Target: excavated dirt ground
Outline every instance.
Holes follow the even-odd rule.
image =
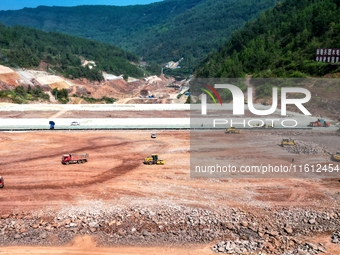
[[[47,255],[45,254],[54,255],[66,254],[79,255],[126,255],[130,254],[147,255],[169,254],[174,255],[183,255],[212,254],[211,250],[209,245],[191,245],[187,248],[169,246],[155,247],[136,247],[130,246],[102,247],[98,247],[95,241],[90,236],[86,235],[77,237],[69,245],[60,247],[50,247],[42,246],[38,247],[16,246],[6,247],[0,248],[0,252],[3,254],[20,255]]]
[[[265,225],[267,221],[275,225],[275,219],[261,218],[265,210],[276,210],[280,211],[295,210],[307,211],[312,210],[325,211],[329,210],[340,211],[340,182],[335,179],[190,179],[190,131],[156,131],[157,139],[150,139],[151,131],[43,131],[41,132],[0,132],[0,173],[5,179],[5,188],[0,191],[1,236],[11,227],[7,224],[4,228],[5,220],[14,220],[26,219],[21,215],[34,214],[48,222],[51,213],[85,206],[90,209],[92,205],[100,202],[119,206],[150,208],[161,206],[181,206],[213,211],[218,211],[222,208],[234,209],[246,214],[250,214]],[[214,254],[211,248],[215,243],[224,239],[213,238],[208,242],[196,242],[180,243],[172,246],[170,241],[159,247],[156,243],[141,247],[121,246],[119,242],[112,247],[97,246],[105,244],[98,231],[93,230],[90,237],[79,232],[71,243],[56,247],[60,242],[49,240],[48,246],[12,246],[21,243],[14,240],[4,242],[0,250],[2,254],[188,254]],[[227,154],[234,164],[255,163],[253,162],[289,164],[292,157],[298,162],[333,163],[328,154],[306,155],[293,155],[279,146],[283,134],[272,131],[247,131],[239,135],[230,135],[226,138],[220,130],[210,134],[212,140],[227,139],[229,144],[238,144],[227,149]],[[329,151],[339,150],[339,133],[299,131],[293,134],[288,133],[284,134],[305,141],[309,141],[326,146]],[[318,231],[294,237],[300,241],[321,242],[327,249],[326,254],[340,254],[340,245],[331,243],[331,231]],[[86,164],[61,165],[61,154],[68,152],[87,152],[91,158]],[[142,165],[143,158],[153,153],[158,153],[160,157],[166,161],[166,165]],[[28,232],[28,224],[24,230],[20,229],[20,233]],[[125,242],[129,244],[129,236]]]

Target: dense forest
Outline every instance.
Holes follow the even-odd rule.
[[[44,61],[47,71],[59,73],[69,78],[75,78],[84,77],[90,80],[103,80],[102,71],[105,71],[109,73],[119,75],[123,74],[135,77],[142,77],[143,71],[137,66],[130,63],[133,62],[138,62],[138,58],[133,54],[120,49],[114,46],[107,44],[54,32],[43,32],[39,30],[30,28],[17,26],[9,27],[0,24],[0,64],[15,67],[24,67],[26,68],[37,67]],[[81,66],[81,58],[94,61],[97,65],[91,69],[87,66]]]
[[[259,16],[264,10],[274,7],[278,0],[166,0],[145,5],[121,6],[89,6],[67,7],[51,7],[41,6],[37,8],[26,8],[16,11],[0,11],[0,21],[7,25],[22,25],[36,28],[46,31],[60,32],[112,44],[140,56],[150,64],[163,64],[169,61],[176,61],[183,57],[184,59],[181,63],[182,68],[191,69],[210,52],[216,50],[228,41],[233,31],[242,27],[246,22]]]
[[[248,22],[242,30],[235,31],[232,35],[228,43],[217,52],[209,54],[207,58],[196,68],[196,77],[243,77],[247,74],[251,74],[255,77],[293,77],[322,76],[328,73],[336,72],[340,72],[340,66],[315,61],[316,57],[316,50],[319,48],[340,48],[340,0],[286,0],[285,2],[277,4],[273,9],[265,11],[259,18],[254,21]]]

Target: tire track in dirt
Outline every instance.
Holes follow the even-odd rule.
[[[268,187],[264,186],[255,188],[254,190],[257,194],[253,197],[258,201],[274,203],[274,204],[278,201],[280,201],[280,205],[292,205],[297,204],[302,205],[309,204],[313,201],[322,201],[326,199],[326,195],[322,191],[322,189],[319,189],[319,185],[315,183],[312,184],[305,180],[293,179],[291,185],[287,186],[278,186]]]
[[[10,159],[10,162],[8,163],[4,162],[0,162],[0,166],[7,166],[13,164],[27,162],[38,160],[51,158],[55,157],[59,157],[58,158],[62,155],[59,152],[57,153],[51,154],[47,154],[45,153],[42,155],[34,157],[30,157],[29,159],[20,159],[20,158],[16,160]],[[112,147],[121,146],[129,144],[131,142],[123,142],[119,143],[106,145],[103,145],[95,147],[92,146],[95,144],[91,144],[87,146],[71,151],[74,153],[77,153],[89,150],[97,149],[99,148],[100,149]]]
[[[0,137],[0,143],[5,142],[9,142],[14,141],[10,138],[6,137]]]
[[[94,176],[81,180],[74,180],[67,182],[61,180],[52,184],[45,183],[41,184],[34,184],[8,187],[7,189],[15,190],[46,189],[63,189],[66,187],[80,187],[103,183],[124,175],[134,170],[142,164],[142,159],[148,155],[134,152],[132,157],[129,155],[118,158],[123,162],[117,166],[101,172]],[[85,142],[89,145],[84,146],[73,151],[74,153],[81,152],[88,150],[92,151],[111,148],[115,149],[112,151],[119,151],[119,148],[124,147],[135,148],[139,143],[143,145],[150,140],[143,140],[133,141],[116,137],[104,136],[89,139]],[[8,164],[4,163],[0,163],[0,166],[21,163],[25,163],[36,160],[44,159],[48,159],[52,157],[60,157],[60,153],[55,153],[53,154],[49,154],[42,157],[34,157],[24,160],[20,159],[12,161]],[[166,148],[167,144],[163,141],[156,140],[158,141],[153,141],[152,149],[161,150],[162,148]],[[51,176],[48,171],[38,172],[40,171],[35,171],[33,175],[36,177],[49,177],[48,180],[55,177]],[[17,175],[26,170],[22,170],[15,173]],[[105,143],[109,142],[109,144],[102,144],[104,140]],[[85,169],[84,174],[89,173]],[[117,140],[121,140],[118,143]]]
[[[112,137],[111,139],[121,140],[121,142],[116,142],[115,144],[113,140],[111,144],[98,145],[98,143],[103,142],[99,140],[104,138],[107,139],[107,137],[97,137],[99,138],[89,139],[88,141],[88,145],[83,147],[72,150],[73,153],[81,153],[85,151],[91,150],[106,149],[112,147],[116,148],[122,146],[127,146],[132,143],[135,147],[137,143],[140,143],[144,144],[145,140],[134,141],[118,138]],[[46,154],[46,152],[38,156],[32,157],[24,159],[20,158],[17,157],[17,159],[9,158],[10,162],[8,162],[4,161],[0,162],[0,166],[8,166],[13,164],[30,162],[32,161],[57,157],[61,157],[61,155],[58,149],[59,148],[53,149],[59,152],[55,153]],[[153,142],[159,144],[161,148],[165,147],[164,142],[158,141]],[[7,141],[11,141],[13,140],[9,138],[7,139],[3,139]],[[155,148],[158,149],[160,148]]]
[[[110,169],[101,173],[94,177],[89,178],[85,181],[79,181],[65,182],[57,184],[36,184],[21,186],[12,187],[7,185],[6,189],[14,190],[18,190],[41,189],[63,189],[66,187],[79,187],[103,183],[126,174],[135,169],[141,164],[139,160],[138,162],[134,162],[129,164],[125,164],[124,162],[118,166]]]

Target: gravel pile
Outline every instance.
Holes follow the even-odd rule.
[[[295,141],[296,145],[295,146],[291,146],[283,147],[289,152],[295,154],[309,154],[307,155],[319,154],[323,153],[328,154],[332,154],[328,151],[327,151],[325,147],[311,142]]]
[[[266,209],[257,214],[233,208],[214,210],[170,205],[145,207],[141,206],[127,207],[120,207],[93,202],[92,206],[74,207],[56,212],[20,213],[1,215],[0,224],[0,245],[57,245],[64,244],[70,241],[77,235],[89,234],[94,236],[100,245],[114,245],[118,244],[139,245],[153,245],[203,243],[209,243],[218,240],[212,248],[216,253],[228,253],[245,254],[255,252],[263,252],[267,254],[284,254],[284,252],[293,252],[308,248],[310,254],[316,254],[322,250],[321,245],[308,244],[308,247],[299,241],[299,237],[330,232],[338,231],[340,222],[340,214],[335,209],[319,211],[307,209]]]
[[[326,252],[326,248],[321,244],[318,244],[306,243],[303,245],[301,245],[297,247],[294,251],[289,252],[285,252],[280,255],[301,255],[299,254],[308,255],[313,255]]]
[[[263,243],[262,241],[258,242],[253,241],[253,242],[246,240],[242,241],[236,240],[238,241],[224,241],[220,242],[213,247],[212,250],[218,253],[240,254],[243,254],[247,252],[252,252],[258,250],[259,250],[263,247]]]
[[[0,89],[3,90],[9,90],[14,89],[14,86],[8,84],[2,81],[0,81]]]
[[[332,237],[332,243],[340,244],[340,231],[335,232],[333,233],[331,239]]]

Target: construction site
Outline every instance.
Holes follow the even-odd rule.
[[[252,128],[243,129],[235,128],[211,130],[201,126],[190,130],[189,109],[182,106],[161,105],[158,112],[151,106],[135,110],[132,105],[121,106],[107,105],[87,108],[56,105],[46,105],[38,110],[32,105],[27,106],[3,104],[0,113],[1,122],[0,129],[6,127],[0,134],[1,175],[6,183],[1,190],[0,241],[3,254],[193,254],[334,254],[340,254],[339,228],[340,184],[336,168],[340,163],[336,159],[340,138],[337,122],[332,121],[330,127],[315,127],[306,129]],[[332,166],[334,176],[324,178],[316,172],[304,177],[298,176],[261,178],[193,178],[191,171],[193,153],[208,158],[221,159],[236,167],[244,165],[269,164],[288,166],[293,163],[299,165]],[[124,125],[114,130],[94,128],[83,120],[92,120],[97,126],[105,126],[125,120]],[[48,120],[55,121],[55,130],[49,130]],[[196,147],[203,135],[205,143]],[[223,144],[223,150],[216,150],[217,145]],[[35,131],[33,125],[41,125]],[[131,123],[135,125],[132,129],[128,128]],[[109,122],[118,117],[119,121]],[[70,126],[75,121],[77,126]]]
[[[50,103],[38,102],[31,104],[14,104],[1,97],[0,106],[0,209],[0,251],[4,254],[99,254],[246,254],[251,255],[340,254],[340,177],[340,140],[338,102],[335,92],[326,103],[330,108],[319,107],[321,101],[315,101],[308,107],[314,115],[308,116],[289,110],[283,117],[277,109],[271,116],[276,122],[256,118],[245,103],[245,113],[242,120],[232,115],[232,104],[223,104],[225,110],[221,124],[214,127],[211,118],[221,117],[215,105],[208,105],[209,117],[202,117],[201,110],[184,103],[190,94],[187,82],[154,76],[138,80],[130,78],[127,82],[121,77],[105,74],[106,80],[101,83],[90,82],[85,79],[69,80],[40,71],[16,70],[0,66],[0,89],[11,89],[25,82],[34,86],[40,86],[50,94]],[[68,104],[59,104],[50,92],[54,88],[66,88],[71,96]],[[119,99],[114,104],[89,104],[84,97],[99,98],[109,96]],[[256,109],[268,109],[268,103],[254,100]],[[289,123],[289,119],[298,120],[294,129],[281,125]],[[270,167],[289,171],[266,173]],[[323,90],[311,91],[324,100]],[[246,170],[260,169],[261,171],[243,174],[242,168]],[[243,127],[231,123],[246,123]]]
[[[157,76],[151,76],[140,79],[129,77],[126,81],[120,76],[104,73],[103,75],[105,80],[92,82],[84,78],[80,79],[69,79],[44,71],[21,69],[13,69],[0,65],[0,89],[13,89],[18,86],[22,85],[26,87],[29,86],[33,87],[38,86],[50,95],[50,103],[59,103],[51,93],[52,89],[64,89],[68,91],[68,104],[90,104],[85,98],[93,98],[98,99],[107,96],[117,99],[116,103],[121,104],[183,104],[187,98],[184,94],[188,88],[185,80],[177,81],[171,77]],[[7,102],[3,98],[0,102]]]

